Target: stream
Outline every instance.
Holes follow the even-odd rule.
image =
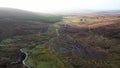
[[[22,61],[23,65],[24,65],[28,68],[32,68],[30,66],[25,63],[28,58],[28,53],[23,51],[23,49],[20,49],[20,50],[24,55],[25,53],[25,57]]]

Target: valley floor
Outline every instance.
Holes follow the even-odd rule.
[[[98,19],[94,21],[90,19],[87,21],[86,22],[88,23],[74,22],[68,23],[68,21],[73,20],[68,18],[66,23],[66,20],[61,21],[62,23],[59,22],[55,24],[53,24],[49,27],[44,25],[43,29],[38,27],[36,28],[41,29],[42,32],[41,33],[36,31],[34,31],[38,33],[31,34],[29,35],[15,36],[11,38],[7,38],[3,39],[0,43],[0,63],[0,67],[5,68],[25,68],[21,61],[22,60],[24,56],[19,50],[19,49],[23,48],[24,52],[28,54],[28,57],[26,61],[24,62],[32,68],[119,68],[120,66],[120,23],[120,19],[119,18],[115,18],[111,19],[112,18],[108,18],[106,19],[98,20]],[[17,63],[13,64],[15,63],[13,62],[19,62]],[[95,22],[93,23],[90,22]],[[44,30],[43,32],[42,29]]]

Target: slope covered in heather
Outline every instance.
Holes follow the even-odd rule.
[[[120,31],[120,24],[120,19],[119,18],[114,20],[110,18],[106,20],[99,19],[97,22],[93,23],[92,23],[88,21],[85,24],[80,22],[75,23],[73,22],[66,25],[63,23],[58,23],[59,26],[58,31],[59,35],[58,36],[54,28],[53,30],[47,33],[51,36],[52,36],[49,40],[42,44],[38,45],[36,46],[38,47],[33,48],[31,52],[29,53],[30,48],[26,49],[30,55],[27,61],[27,62],[30,66],[34,68],[36,67],[40,68],[39,67],[47,68],[46,66],[50,66],[48,68],[60,68],[58,67],[63,66],[62,68],[98,68],[96,67],[103,68],[119,68],[120,64],[119,56],[120,54],[119,49],[120,51],[120,39],[119,35]],[[98,24],[101,23],[100,26],[96,26],[96,24]],[[38,55],[34,57],[33,55]],[[62,62],[64,64],[59,64]],[[32,63],[35,62],[37,63]],[[67,20],[69,20],[68,18]],[[53,58],[54,56],[54,60]],[[50,55],[52,56],[49,56]]]

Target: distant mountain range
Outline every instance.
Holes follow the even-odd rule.
[[[110,14],[115,15],[113,14],[117,15],[120,15],[120,10],[98,10],[100,11],[96,10],[71,10],[69,11],[60,12],[57,14],[61,13],[59,14],[68,15],[82,15],[86,14],[84,15],[89,14],[109,14],[112,15]]]

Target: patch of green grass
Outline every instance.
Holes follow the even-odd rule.
[[[40,45],[36,48],[35,48],[30,52],[28,60],[27,59],[27,64],[34,68],[67,68],[63,62],[53,53],[47,45]]]
[[[74,18],[76,19],[67,19],[63,21],[66,23],[73,23],[80,22],[80,19],[78,18]]]
[[[6,38],[8,39],[3,39],[1,42],[1,44],[8,44],[14,41],[12,40],[14,39]]]

